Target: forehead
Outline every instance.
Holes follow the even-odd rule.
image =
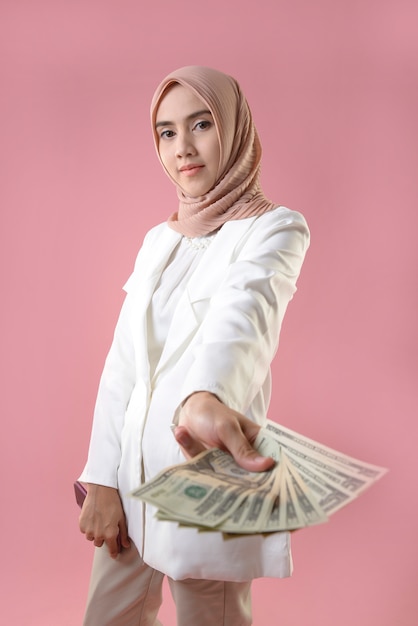
[[[171,85],[161,99],[156,112],[156,122],[163,120],[168,121],[176,121],[187,117],[194,112],[199,112],[203,110],[208,110],[207,104],[188,87],[178,84]]]

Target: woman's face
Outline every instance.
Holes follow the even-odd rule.
[[[214,187],[217,180],[218,170],[220,159],[220,147],[217,132],[213,118],[205,103],[186,87],[176,84],[163,97],[158,108],[156,118],[156,131],[158,138],[158,148],[162,163],[173,180],[183,191],[188,196],[196,198],[204,195]]]

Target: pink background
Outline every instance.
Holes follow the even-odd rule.
[[[275,390],[271,416],[292,428],[363,459],[391,468],[387,476],[358,500],[335,515],[329,523],[294,534],[295,573],[291,579],[257,581],[254,585],[254,625],[302,626],[414,626],[418,620],[417,463],[417,199],[418,42],[416,2],[404,0],[261,0],[256,3],[219,0],[204,4],[187,0],[148,2],[93,0],[0,0],[1,123],[1,269],[2,273],[1,342],[2,586],[1,623],[19,626],[76,626],[81,623],[92,549],[79,533],[72,484],[84,464],[98,380],[123,295],[121,290],[146,230],[174,210],[177,199],[154,154],[148,119],[149,100],[158,81],[173,68],[192,63],[211,65],[237,76],[249,99],[264,147],[263,185],[268,196],[305,214],[312,229],[312,243],[295,298],[290,306],[275,367]],[[174,626],[172,602],[168,597],[160,614],[165,626]]]

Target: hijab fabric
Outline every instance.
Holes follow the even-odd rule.
[[[158,146],[159,138],[155,128],[158,106],[168,89],[175,84],[179,84],[192,90],[204,103],[212,114],[220,143],[220,160],[216,184],[207,194],[197,197],[187,196],[176,184],[179,201],[179,210],[168,218],[168,226],[188,237],[203,236],[218,230],[226,221],[240,219],[262,214],[278,206],[265,198],[260,186],[259,177],[261,154],[261,146],[248,104],[236,80],[229,76],[214,69],[200,66],[187,66],[171,73],[159,85],[153,97],[151,105],[151,120],[156,150],[161,162]]]

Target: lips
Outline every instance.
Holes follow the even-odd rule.
[[[191,176],[199,172],[204,166],[205,165],[195,164],[189,164],[180,168],[179,171],[183,174],[187,176]]]

